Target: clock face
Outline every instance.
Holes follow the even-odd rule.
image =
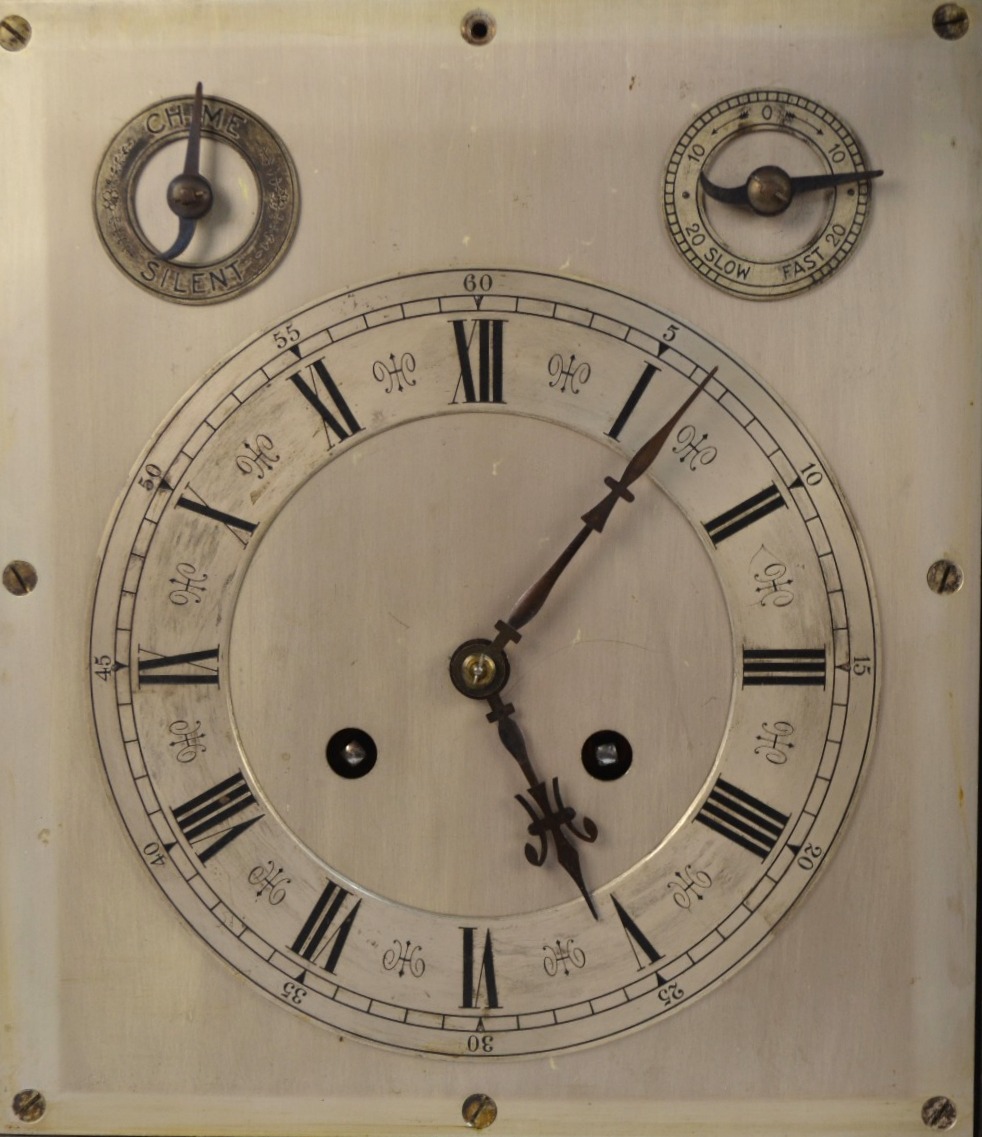
[[[607,1039],[680,1009],[728,976],[768,938],[828,856],[854,795],[871,735],[878,653],[870,583],[856,535],[826,465],[778,400],[726,350],[673,315],[601,288],[552,276],[503,270],[448,270],[395,279],[315,304],[283,320],[226,360],[164,423],[140,461],[110,529],[92,618],[92,695],[102,754],[118,808],[149,871],[196,933],[283,1006],[372,1042],[461,1058],[544,1054]],[[670,428],[648,473],[612,498],[614,507],[536,613],[504,639],[507,680],[498,699],[464,698],[450,671],[459,646],[484,639],[581,526],[580,516],[666,423]],[[531,778],[489,720],[504,708],[521,733]]]
[[[477,9],[436,0],[233,0],[187,7],[165,0],[31,0],[0,15],[0,185],[0,423],[0,1132],[381,1136],[493,1124],[494,1137],[745,1135],[920,1137],[926,1128],[972,1130],[976,1091],[980,477],[982,13],[976,1],[834,0],[774,8],[754,0],[688,7],[651,0],[505,0]]]

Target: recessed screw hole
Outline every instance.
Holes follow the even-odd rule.
[[[327,743],[326,756],[328,764],[333,771],[341,777],[347,779],[356,779],[367,775],[375,766],[378,755],[377,744],[367,732],[354,727],[348,727],[336,732]]]
[[[496,23],[493,17],[485,12],[476,10],[468,13],[463,19],[461,25],[461,33],[466,42],[478,46],[482,46],[490,42],[494,37],[496,29]]]
[[[584,767],[593,777],[603,781],[610,781],[618,779],[626,773],[632,764],[633,752],[630,742],[620,733],[612,730],[601,730],[590,735],[583,744],[581,756]]]

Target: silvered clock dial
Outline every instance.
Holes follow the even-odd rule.
[[[854,529],[827,466],[786,410],[744,365],[678,317],[607,290],[546,274],[482,269],[422,273],[355,290],[294,313],[228,358],[165,422],[140,460],[106,541],[92,623],[92,694],[101,750],[116,802],[147,869],[198,935],[283,1006],[372,1042],[454,1057],[536,1055],[605,1040],[680,1009],[728,976],[766,941],[829,855],[856,790],[870,739],[878,673],[871,583]],[[408,485],[410,507],[391,508]]]

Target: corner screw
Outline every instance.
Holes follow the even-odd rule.
[[[921,1117],[924,1124],[930,1128],[943,1131],[953,1128],[957,1119],[957,1110],[955,1104],[948,1098],[944,1096],[935,1096],[924,1102],[921,1111]]]
[[[954,593],[962,587],[964,576],[962,569],[949,559],[940,559],[932,564],[927,573],[927,582],[932,591],[938,594],[943,595]]]
[[[940,38],[951,40],[961,39],[969,30],[969,18],[967,12],[961,5],[954,3],[944,3],[935,9],[932,18],[932,25],[935,32]]]
[[[3,568],[2,575],[3,587],[14,596],[23,596],[28,594],[36,588],[38,581],[37,571],[33,565],[23,560],[15,560],[10,562]]]
[[[38,1121],[43,1117],[46,1110],[46,1102],[42,1093],[34,1089],[28,1089],[18,1092],[14,1097],[12,1103],[12,1110],[18,1120],[29,1123]]]
[[[30,23],[20,15],[10,15],[0,19],[0,48],[12,52],[17,52],[26,48],[31,38],[32,30]]]
[[[477,1129],[484,1129],[493,1123],[497,1115],[497,1106],[493,1099],[485,1094],[477,1093],[469,1096],[464,1102],[462,1108],[462,1116],[468,1126]]]

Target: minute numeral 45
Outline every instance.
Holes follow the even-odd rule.
[[[503,353],[504,321],[500,319],[477,319],[472,321],[452,320],[455,342],[461,374],[451,403],[456,404],[460,398],[466,403],[504,403],[503,388]],[[477,345],[477,362],[476,377],[471,355],[475,340]]]

